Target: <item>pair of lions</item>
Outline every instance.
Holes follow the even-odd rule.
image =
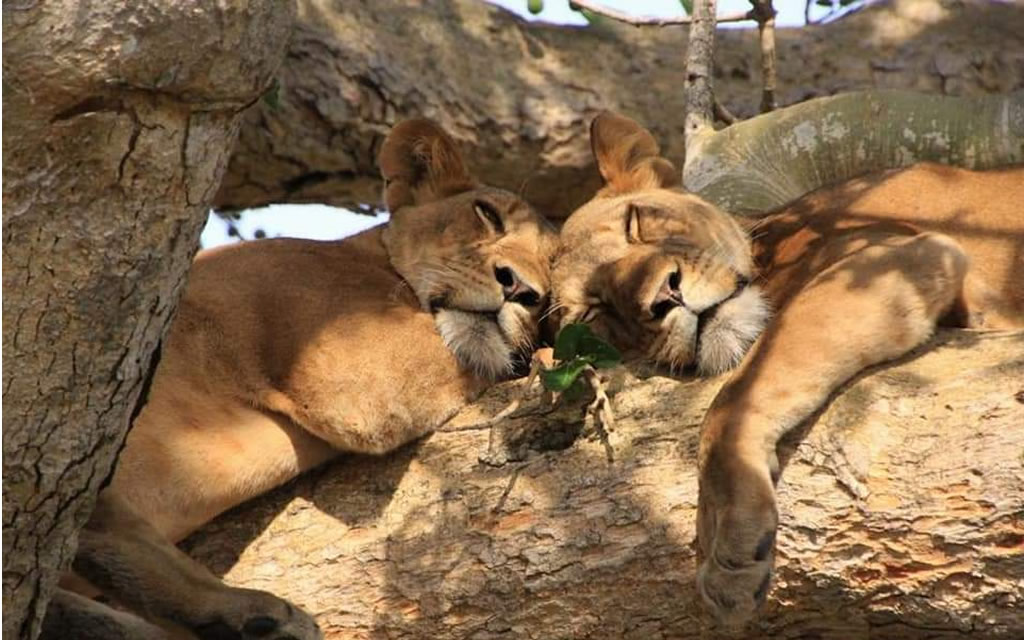
[[[542,317],[548,312],[556,327],[584,321],[631,357],[650,360],[669,370],[715,374],[737,367],[705,416],[700,454],[698,590],[717,618],[734,623],[749,619],[769,588],[778,515],[774,498],[777,440],[823,404],[832,391],[863,368],[898,356],[927,340],[937,323],[992,328],[1024,325],[1024,285],[1019,277],[1024,219],[1013,210],[1024,200],[1024,172],[1020,168],[980,173],[929,165],[874,175],[815,193],[757,222],[734,218],[681,188],[679,173],[640,124],[607,112],[593,122],[590,138],[605,187],[566,220],[560,234],[525,202],[508,191],[482,186],[470,175],[452,139],[428,120],[410,120],[395,126],[379,153],[391,223],[342,241],[268,240],[205,252],[198,257],[162,353],[146,406],[134,424],[114,476],[81,536],[74,572],[137,617],[61,589],[48,613],[43,635],[115,638],[156,638],[182,627],[204,640],[237,639],[305,640],[323,637],[311,616],[266,592],[228,587],[172,544],[225,510],[250,499],[345,451],[382,454],[430,432],[491,383],[520,374],[540,340]],[[997,227],[1016,243],[976,232]]]

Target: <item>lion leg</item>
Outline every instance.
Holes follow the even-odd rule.
[[[720,622],[732,627],[749,619],[768,591],[774,556],[775,533],[778,521],[774,487],[779,474],[776,446],[779,439],[821,407],[836,388],[866,367],[901,356],[929,338],[939,318],[949,309],[960,293],[967,268],[967,257],[956,242],[944,235],[927,233],[914,236],[886,236],[832,264],[807,283],[784,307],[713,402],[704,420],[699,458],[698,546],[699,550],[698,591]]]
[[[64,589],[58,589],[50,601],[44,618],[39,640],[170,640],[170,636],[162,629],[133,614],[116,610],[104,604]]]
[[[299,640],[316,640],[323,637],[311,616],[276,596],[262,591],[229,587],[169,542],[111,491],[101,492],[91,519],[80,533],[78,550],[72,565],[74,571],[105,594],[132,611],[150,620],[163,619],[184,627],[203,640],[227,638],[238,640],[263,637],[273,632],[276,637],[293,637]]]

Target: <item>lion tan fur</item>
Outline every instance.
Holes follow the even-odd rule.
[[[431,431],[492,382],[513,376],[532,352],[549,289],[549,262],[558,237],[545,220],[514,194],[478,184],[468,172],[453,141],[431,121],[411,120],[397,125],[385,141],[379,157],[391,219],[387,225],[335,243],[276,238],[206,251],[197,256],[176,316],[164,342],[147,403],[133,425],[112,479],[83,535],[74,571],[121,604],[150,620],[180,625],[202,638],[274,636],[304,640],[321,636],[310,616],[269,594],[227,587],[171,545],[222,512],[344,452],[384,454]]]
[[[901,356],[928,340],[937,324],[987,329],[1024,326],[1024,167],[977,172],[930,164],[873,174],[813,193],[762,219],[733,217],[685,190],[649,132],[627,117],[605,112],[594,121],[591,131],[593,151],[606,186],[567,219],[552,274],[553,301],[560,323],[587,322],[626,353],[672,370],[714,374],[736,367],[708,411],[702,429],[698,523],[698,588],[710,610],[724,623],[737,626],[750,618],[769,591],[777,520],[774,486],[781,472],[775,450],[778,439],[821,407],[838,387],[864,368]]]

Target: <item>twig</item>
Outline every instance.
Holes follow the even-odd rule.
[[[521,472],[530,463],[528,462],[521,464],[514,469],[505,488],[494,507],[492,507],[491,512],[495,514],[499,513],[503,508]]]
[[[762,89],[761,112],[766,113],[774,110],[777,106],[775,94],[776,86],[776,59],[774,30],[776,12],[773,7],[772,0],[751,0],[754,7],[752,13],[758,24],[759,31],[762,68]]]
[[[729,111],[716,97],[713,104],[715,117],[719,120],[727,125],[733,124],[739,120],[736,116]]]
[[[594,393],[595,399],[587,408],[587,414],[593,417],[595,430],[605,449],[608,463],[614,462],[614,452],[610,442],[609,433],[614,430],[615,420],[610,400],[606,393],[604,385],[599,375],[595,369],[588,365],[583,371],[583,375]]]
[[[692,24],[696,21],[695,17],[687,16],[661,17],[653,16],[633,15],[612,9],[588,0],[570,0],[569,5],[571,9],[578,10],[583,9],[595,14],[636,26],[664,26]],[[753,11],[730,13],[717,18],[717,22],[739,22],[753,19]]]
[[[493,428],[497,424],[510,417],[521,405],[528,395],[540,372],[542,363],[535,355],[531,362],[531,368],[526,381],[520,390],[503,409],[493,416],[483,421],[466,425],[448,426],[437,429],[438,432],[455,432],[474,431]],[[490,439],[494,436],[492,432]]]

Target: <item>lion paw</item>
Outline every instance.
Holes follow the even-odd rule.
[[[188,625],[193,633],[202,640],[323,640],[323,635],[312,616],[274,595],[261,591],[245,589],[232,589],[233,603],[205,621]]]
[[[736,496],[731,500],[711,495],[713,491],[705,486],[701,486],[698,513],[698,555],[697,588],[706,606],[720,624],[727,627],[735,628],[748,622],[765,600],[771,584],[778,519],[773,488],[769,481],[746,476],[747,484],[742,486],[738,478],[732,480],[743,490],[723,492],[727,496]]]

